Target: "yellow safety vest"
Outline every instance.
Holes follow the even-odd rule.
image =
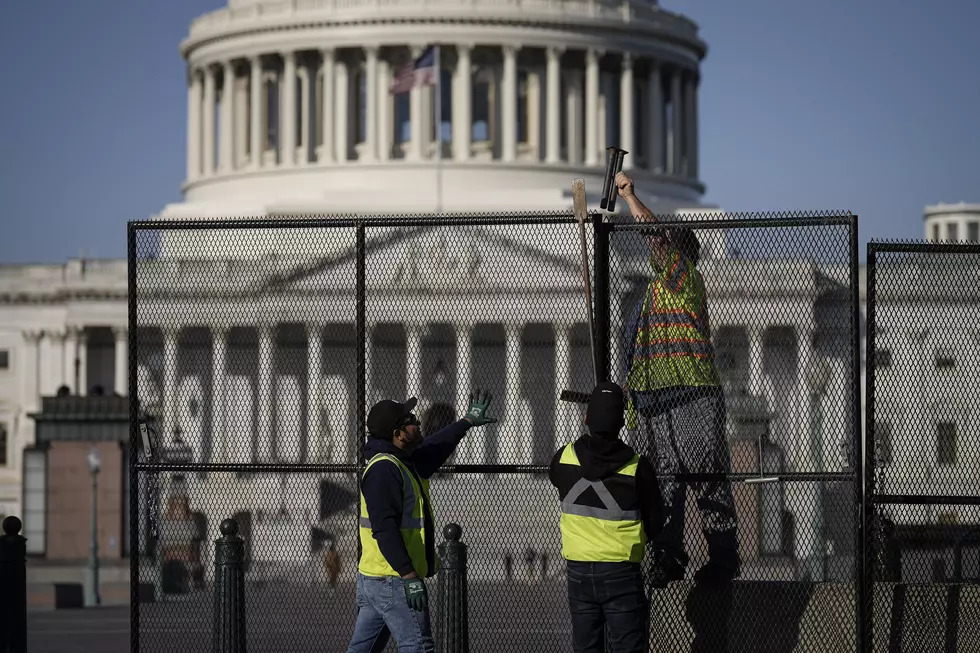
[[[430,504],[428,479],[421,479],[420,483],[400,459],[390,454],[380,453],[371,458],[364,471],[365,476],[371,466],[382,460],[387,460],[395,464],[403,475],[403,510],[401,518],[400,530],[402,537],[416,573],[422,578],[430,576],[426,556],[424,525],[424,502]],[[363,492],[360,493],[359,533],[362,551],[358,567],[361,574],[368,576],[399,576],[384,557],[372,532],[370,518]]]
[[[642,309],[641,323],[635,337],[633,363],[627,380],[629,389],[644,392],[678,386],[719,386],[719,380],[714,363],[714,351],[710,336],[705,287],[700,273],[692,263],[675,249],[670,248],[666,268],[660,269],[651,255],[651,266],[660,273],[650,282]]]
[[[562,555],[566,560],[590,562],[642,562],[647,539],[639,510],[622,510],[602,481],[589,481],[583,477],[577,481],[562,500],[561,507],[560,529],[562,538]],[[606,507],[598,508],[579,504],[575,501],[589,488],[593,489]],[[633,458],[615,472],[618,475],[635,479],[640,456],[634,454]],[[559,464],[581,467],[572,443],[563,449]]]

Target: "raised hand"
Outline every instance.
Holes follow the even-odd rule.
[[[469,405],[465,419],[469,421],[473,426],[480,426],[496,422],[496,418],[491,418],[486,415],[492,396],[488,393],[477,390],[476,394],[471,393],[469,399]]]

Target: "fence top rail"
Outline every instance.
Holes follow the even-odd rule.
[[[907,253],[930,254],[965,253],[980,254],[980,243],[964,241],[933,242],[921,240],[870,240],[867,246],[867,252],[870,258],[875,253]]]
[[[231,216],[224,218],[180,220],[135,220],[128,223],[131,230],[180,230],[271,229],[350,228],[362,225],[366,227],[512,225],[570,224],[575,222],[574,214],[569,209],[555,212],[535,212],[447,214],[333,215],[326,214],[265,216],[261,217]],[[847,211],[808,211],[730,212],[709,211],[690,213],[654,214],[655,223],[696,225],[700,229],[717,228],[743,228],[811,226],[818,225],[851,225],[857,216]],[[590,211],[591,219],[605,217],[615,230],[649,230],[653,225],[634,223],[627,215]]]

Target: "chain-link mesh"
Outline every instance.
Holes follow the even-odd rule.
[[[470,650],[475,651],[571,651],[571,623],[558,524],[560,503],[546,471],[554,453],[583,433],[584,405],[558,401],[561,391],[589,392],[594,382],[578,227],[569,214],[539,215],[131,224],[130,228],[131,388],[153,447],[135,465],[134,639],[145,651],[193,651],[206,647],[212,623],[214,542],[222,519],[236,518],[245,542],[248,646],[257,650],[343,650],[354,627],[359,497],[365,413],[379,399],[417,397],[422,431],[430,435],[461,417],[475,388],[494,395],[489,412],[499,422],[470,430],[431,483],[437,542],[446,523],[459,523],[468,551]],[[762,641],[800,642],[803,650],[854,649],[855,591],[854,355],[854,216],[845,215],[712,215],[693,216],[702,246],[697,272],[703,281],[719,390],[706,398],[721,421],[709,425],[684,397],[668,398],[666,416],[643,404],[625,438],[660,468],[659,486],[691,481],[712,490],[691,489],[681,534],[688,565],[682,581],[650,590],[652,646],[672,651],[724,638],[731,650],[759,650]],[[595,309],[600,371],[624,386],[630,319],[656,277],[646,236],[633,227],[593,219],[586,232]],[[727,519],[737,526],[741,581],[720,591],[691,580],[709,553],[697,508],[728,494]],[[678,477],[656,455],[673,440],[669,416],[679,409],[696,438],[689,442]],[[439,620],[436,582],[428,583],[433,621]],[[730,469],[701,463],[713,459],[731,458]]]
[[[871,625],[875,651],[980,651],[980,639],[977,584],[980,579],[980,478],[977,474],[980,409],[976,373],[980,360],[980,246],[973,244],[871,243],[868,250],[867,455],[867,570],[873,598]]]

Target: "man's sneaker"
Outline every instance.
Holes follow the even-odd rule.
[[[650,585],[655,588],[662,589],[666,587],[670,582],[683,580],[685,575],[686,568],[684,564],[674,558],[666,556],[661,551],[655,555],[653,564],[650,571]]]
[[[711,586],[723,585],[732,581],[740,576],[739,565],[734,566],[724,565],[713,561],[709,561],[694,574],[694,578],[695,582],[702,585]]]

